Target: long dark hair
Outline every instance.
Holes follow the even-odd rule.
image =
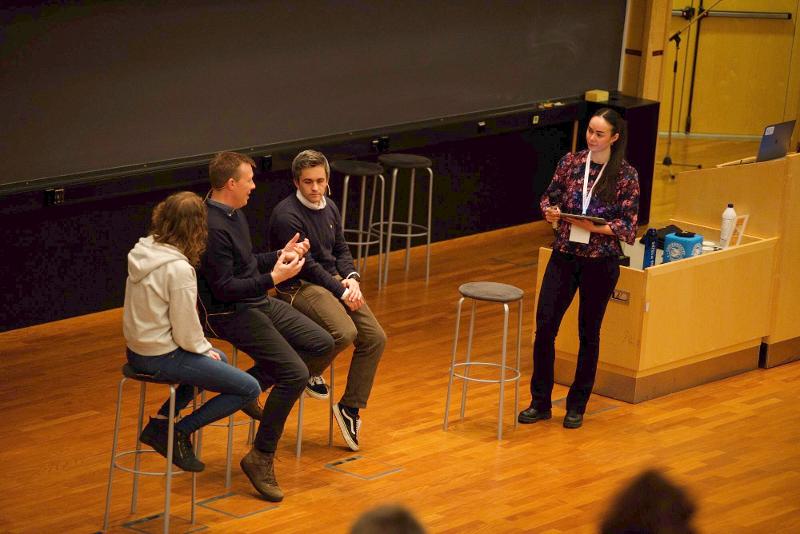
[[[616,187],[626,150],[627,138],[627,126],[626,122],[619,113],[610,108],[603,108],[594,113],[593,117],[601,117],[608,122],[611,127],[610,135],[620,134],[618,138],[611,146],[611,153],[603,175],[604,179],[599,182],[597,186],[594,194],[606,202],[613,202],[616,198]]]

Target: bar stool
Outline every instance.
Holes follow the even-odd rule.
[[[388,227],[385,233],[381,230],[382,234],[386,236],[386,254],[385,263],[384,284],[388,283],[389,265],[390,254],[393,237],[406,237],[405,273],[408,273],[410,264],[410,245],[412,237],[426,236],[427,240],[426,265],[426,285],[429,281],[430,261],[431,227],[433,180],[432,161],[428,158],[410,154],[397,154],[383,154],[378,157],[379,162],[387,168],[393,168],[391,180],[389,206],[389,217],[386,223]],[[428,182],[428,195],[427,218],[426,225],[413,223],[415,182],[417,169],[427,171],[429,177]],[[407,221],[394,221],[396,186],[399,169],[410,169],[410,182]],[[398,232],[394,230],[395,225],[402,227],[405,231]]]
[[[523,290],[511,285],[492,282],[471,282],[460,285],[459,290],[462,296],[458,302],[455,333],[444,416],[443,430],[447,432],[451,390],[455,377],[464,380],[461,399],[460,418],[463,419],[465,412],[467,389],[469,381],[499,384],[499,399],[497,439],[502,440],[504,392],[505,382],[515,382],[514,413],[518,411],[520,368],[520,356],[522,325],[522,310]],[[504,313],[501,363],[471,361],[471,352],[476,312],[476,306],[478,301],[503,303]],[[508,334],[509,312],[509,303],[518,302],[518,313],[516,361],[516,367],[506,365],[506,349]],[[472,299],[472,306],[465,362],[456,363],[462,305],[466,298]],[[470,377],[469,372],[472,366],[479,366],[499,369],[499,378],[489,379]],[[457,369],[463,369],[463,374],[456,372]],[[517,424],[515,416],[515,428]]]
[[[344,175],[341,211],[342,228],[348,245],[356,246],[356,268],[362,276],[366,270],[366,260],[369,255],[369,249],[371,245],[378,244],[378,288],[381,288],[381,276],[383,261],[383,248],[382,244],[385,195],[385,180],[383,174],[384,170],[382,166],[374,163],[349,160],[338,160],[331,162],[330,168]],[[358,221],[358,228],[347,228],[347,218],[349,182],[351,176],[361,176]],[[380,216],[378,222],[379,227],[378,231],[373,231],[373,221],[378,185],[380,185],[380,197],[379,202]],[[365,208],[367,188],[367,178],[371,178],[371,197],[367,225],[364,224]],[[355,236],[348,239],[348,235]]]
[[[163,533],[168,533],[169,529],[171,498],[171,487],[172,477],[184,471],[173,467],[172,459],[173,455],[173,448],[175,400],[176,384],[170,381],[158,379],[151,375],[139,373],[129,364],[125,364],[122,368],[123,376],[119,383],[113,441],[103,525],[103,531],[108,531],[112,491],[113,473],[116,468],[134,474],[131,504],[131,514],[136,513],[138,490],[138,475],[165,476],[165,495]],[[169,389],[168,445],[165,471],[144,471],[140,469],[140,458],[142,454],[159,454],[153,449],[142,449],[142,444],[138,439],[142,431],[146,393],[146,387],[148,383],[168,385]],[[136,439],[136,448],[132,450],[117,452],[121,415],[123,387],[128,379],[140,382],[140,390]],[[191,525],[195,524],[196,479],[198,473],[192,472],[191,507]],[[134,467],[130,468],[118,464],[118,459],[129,455],[134,455]],[[195,387],[195,396],[198,391]]]
[[[247,443],[252,445],[255,435],[255,420],[248,417],[249,420],[235,421],[234,416],[236,414],[231,414],[225,423],[211,423],[206,426],[227,427],[228,431],[226,449],[226,469],[225,486],[226,490],[231,488],[232,482],[232,466],[233,444],[234,430],[236,426],[249,425]],[[231,344],[232,349],[229,364],[236,368],[238,361],[238,349]],[[202,435],[200,434],[197,441],[197,454],[199,458],[202,448]],[[201,394],[201,402],[205,403],[205,390]]]
[[[329,393],[328,397],[329,401],[329,427],[328,446],[331,447],[333,443],[333,421],[334,389],[334,362],[331,362],[329,369],[330,370],[329,387]],[[298,418],[296,444],[296,456],[298,459],[301,455],[302,443],[302,436],[304,405],[305,392],[302,392],[298,401]]]

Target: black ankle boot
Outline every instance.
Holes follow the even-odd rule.
[[[195,472],[199,472],[203,470],[205,466],[201,461],[196,458],[189,437],[175,428],[173,443],[173,464],[185,471]],[[141,442],[151,447],[162,456],[167,457],[168,453],[168,421],[165,419],[160,419],[150,418],[149,422],[143,430],[139,438]]]
[[[552,414],[550,410],[544,411],[540,411],[536,409],[531,406],[525,410],[521,411],[518,416],[518,423],[529,424],[534,423],[540,420],[546,420],[551,418]]]
[[[175,429],[174,434],[173,459],[173,463],[184,471],[195,472],[203,471],[205,465],[195,456],[192,445],[188,436]]]
[[[583,414],[577,412],[573,410],[569,410],[566,414],[563,421],[563,427],[570,429],[576,429],[581,427],[583,419]]]

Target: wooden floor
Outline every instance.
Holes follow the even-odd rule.
[[[556,403],[553,420],[514,428],[513,390],[506,395],[504,440],[496,441],[497,386],[471,384],[465,420],[459,421],[456,407],[451,408],[452,425],[447,433],[441,429],[459,283],[475,280],[493,280],[517,285],[526,292],[523,341],[521,404],[528,403],[527,382],[531,372],[532,303],[538,246],[548,243],[550,228],[540,222],[434,245],[430,285],[423,283],[423,249],[414,249],[409,277],[401,273],[401,254],[393,256],[389,288],[380,294],[367,282],[367,296],[390,338],[368,409],[363,411],[362,451],[351,454],[336,432],[335,448],[327,448],[326,403],[307,399],[303,457],[294,459],[295,415],[290,418],[279,450],[276,472],[287,499],[272,509],[257,498],[237,464],[247,449],[245,428],[240,426],[235,437],[233,496],[210,504],[226,512],[199,507],[198,520],[211,532],[240,533],[308,532],[343,533],[360,513],[380,503],[397,502],[411,508],[432,533],[496,532],[593,533],[614,492],[643,468],[656,467],[688,489],[699,505],[696,524],[703,533],[800,532],[800,362],[748,373],[635,405],[593,395],[583,429],[562,429],[563,403]],[[100,529],[110,451],[114,401],[123,351],[120,309],[0,334],[0,404],[3,414],[0,435],[0,532],[92,532]],[[129,515],[130,475],[117,473],[111,531],[130,532],[122,524],[161,511],[162,481],[151,478],[143,483],[138,513]],[[206,471],[199,476],[200,500],[224,495],[225,429],[208,428],[203,439]],[[479,309],[474,356],[491,359],[498,355],[500,319],[497,306]],[[708,164],[753,154],[755,145],[722,146],[685,153]],[[657,167],[653,209],[669,211],[671,178]],[[174,515],[188,516],[189,478],[182,474],[174,483]],[[339,377],[345,376],[349,355],[341,355],[335,366]],[[133,417],[128,417],[122,436],[130,443],[133,438]],[[130,388],[124,408],[131,416],[137,394]],[[148,406],[151,412],[164,393],[157,388]],[[555,399],[563,398],[566,388],[556,385]]]

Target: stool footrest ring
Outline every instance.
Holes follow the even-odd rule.
[[[461,362],[453,365],[453,376],[465,380],[477,382],[490,383],[511,382],[519,380],[521,376],[520,371],[513,367],[507,366],[502,366],[501,364],[486,362]],[[466,376],[455,372],[455,368],[464,368],[468,369],[471,366],[475,366],[492,367],[500,369],[504,367],[507,372],[511,373],[511,376],[504,379],[499,378],[495,379],[485,379]]]
[[[121,465],[117,460],[123,456],[141,454],[149,453],[160,454],[156,451],[151,449],[142,449],[140,450],[134,450],[126,451],[116,454],[114,461],[114,468],[120,469],[120,470],[135,474],[150,476],[166,476],[166,471],[147,471],[139,470]],[[175,466],[172,472],[173,475],[180,474],[186,472]]]

